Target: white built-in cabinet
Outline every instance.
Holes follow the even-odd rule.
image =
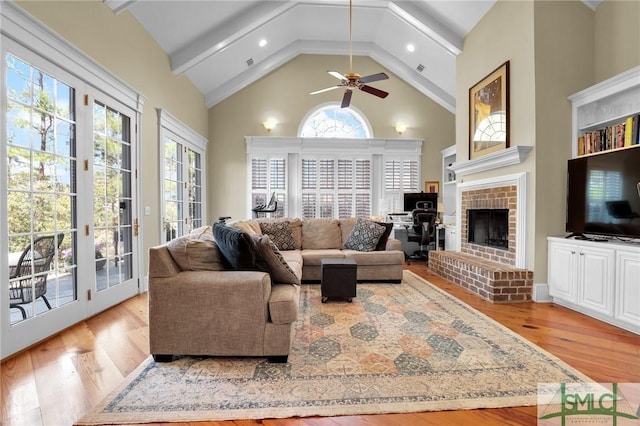
[[[454,215],[456,208],[456,173],[450,168],[456,161],[456,146],[454,145],[441,151],[442,157],[442,185],[440,199],[443,205],[443,215]]]
[[[548,275],[549,293],[554,302],[585,314],[634,332],[640,334],[640,246],[628,243],[600,242],[579,240],[571,238],[548,237]]]

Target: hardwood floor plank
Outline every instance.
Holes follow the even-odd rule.
[[[148,356],[148,313],[147,294],[141,294],[76,325],[14,357],[3,361],[0,367],[1,403],[2,425],[65,425],[72,424],[115,387]],[[521,303],[509,305],[493,304],[434,274],[422,263],[413,263],[408,269],[554,355],[598,382],[640,383],[640,336],[551,303]],[[468,424],[535,425],[537,421],[537,406],[490,409],[359,416],[323,417],[158,424],[170,426],[253,426],[258,425],[273,426],[311,425],[315,426],[440,425],[455,425]]]
[[[39,418],[39,402],[37,394],[37,387],[34,377],[31,359],[28,353],[22,353],[2,364],[0,378],[0,387],[2,400],[1,409],[2,419],[7,419],[12,416],[21,415],[25,415],[37,409]]]

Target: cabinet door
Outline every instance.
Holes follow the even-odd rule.
[[[613,315],[614,266],[615,264],[615,253],[613,249],[603,249],[592,247],[578,246],[578,304],[595,311],[611,316]]]
[[[457,232],[456,227],[446,227],[445,230],[445,250],[450,251],[456,251],[457,249]]]
[[[639,280],[640,274],[640,255],[638,252],[624,251],[618,251],[616,265],[616,298],[615,317],[631,326],[636,332],[640,332],[640,284]]]
[[[549,291],[550,295],[570,302],[577,302],[576,279],[576,265],[577,249],[576,245],[556,242],[550,242],[548,248],[548,277]]]

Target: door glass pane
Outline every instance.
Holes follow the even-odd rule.
[[[8,253],[10,300],[10,323],[14,324],[69,303],[77,298],[75,253],[76,231],[76,219],[75,96],[75,90],[52,76],[9,54],[5,56],[6,66],[6,105],[7,175],[2,177],[7,180],[8,238],[4,250]]]
[[[202,176],[201,155],[191,149],[187,149],[187,191],[189,212],[188,210],[187,226],[185,230],[185,233],[203,225],[202,216]]]
[[[102,291],[123,283],[133,277],[132,258],[132,228],[132,186],[131,141],[130,118],[107,105],[98,101],[94,101],[94,124],[93,129],[94,151],[93,179],[94,193],[94,260],[96,272],[96,291]]]
[[[169,241],[184,234],[183,225],[184,214],[183,191],[184,186],[183,177],[183,166],[182,145],[169,137],[165,137],[164,144],[165,159],[164,164],[164,222],[163,224],[165,241]]]

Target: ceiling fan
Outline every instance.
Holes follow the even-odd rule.
[[[344,87],[346,88],[342,99],[341,108],[349,107],[353,90],[356,88],[362,91],[381,98],[386,98],[389,93],[367,85],[367,83],[388,79],[389,77],[383,72],[361,77],[359,74],[352,71],[352,0],[349,0],[349,50],[350,72],[343,75],[336,71],[328,71],[329,74],[338,79],[341,80],[340,84],[311,92],[311,95],[317,94]]]

